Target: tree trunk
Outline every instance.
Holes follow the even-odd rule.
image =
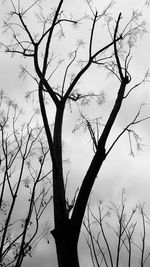
[[[75,236],[75,231],[74,227],[71,227],[71,224],[69,220],[67,224],[66,222],[64,226],[61,225],[56,231],[56,227],[52,232],[52,234],[55,240],[57,254],[58,266],[61,267],[77,267],[81,266],[79,264],[77,248],[78,241]]]
[[[70,239],[71,240],[63,240],[56,242],[57,257],[58,261],[58,266],[61,267],[79,267],[79,263],[77,249],[77,244]]]

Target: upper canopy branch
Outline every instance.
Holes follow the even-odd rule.
[[[106,50],[110,47],[115,43],[121,39],[122,39],[122,36],[119,37],[115,40],[110,43],[102,48],[102,49],[99,50],[91,56],[86,64],[78,73],[75,77],[71,84],[70,85],[64,96],[64,97],[65,102],[68,98],[73,89],[79,80],[86,71],[91,65],[97,56],[102,53],[102,52]]]
[[[94,30],[97,18],[98,14],[97,10],[94,16],[93,23],[91,31],[90,39],[89,52],[89,58],[93,57],[92,56],[92,46],[93,40]]]
[[[60,1],[55,13],[51,27],[49,33],[46,44],[44,57],[43,64],[43,68],[42,72],[43,76],[45,76],[47,67],[47,63],[49,54],[49,51],[51,40],[53,33],[54,29],[59,13],[60,10],[63,3],[63,0]]]
[[[62,22],[68,22],[76,24],[79,22],[74,20],[68,19],[58,19],[60,20],[56,21],[54,26],[58,25]],[[39,45],[47,34],[51,31],[52,26],[50,26],[42,35],[40,39],[38,40],[37,44]]]
[[[34,47],[35,43],[35,42],[30,31],[24,21],[21,13],[18,13],[19,18],[25,30],[28,35],[30,40]]]
[[[124,76],[123,74],[121,65],[120,60],[118,55],[117,44],[118,43],[114,42],[114,52],[117,64],[120,77],[121,80],[123,80]],[[118,29],[120,20],[121,20],[121,12],[118,17],[118,20],[117,20],[115,29],[114,34],[114,40],[118,39],[117,38]]]

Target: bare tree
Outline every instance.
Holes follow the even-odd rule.
[[[88,204],[87,209],[87,213],[84,220],[84,224],[86,231],[85,236],[86,240],[90,253],[92,264],[95,267],[106,266],[117,267],[121,264],[129,267],[137,265],[141,267],[145,266],[149,266],[150,248],[148,244],[147,240],[149,228],[149,218],[146,213],[144,205],[140,203],[136,205],[133,209],[127,205],[125,195],[123,190],[122,196],[121,203],[116,205],[115,203],[106,204],[102,201],[99,201],[97,208],[97,211],[93,213],[90,208],[90,204]]]
[[[21,266],[24,258],[29,255],[31,256],[38,241],[45,236],[48,229],[43,224],[43,229],[39,225],[41,219],[47,206],[52,198],[50,191],[51,187],[51,171],[47,167],[47,171],[43,170],[45,168],[49,153],[49,149],[43,135],[43,128],[39,126],[35,126],[34,118],[36,114],[34,114],[30,120],[19,127],[22,114],[22,110],[1,91],[0,96],[0,158],[1,167],[0,165],[0,266]]]
[[[109,11],[113,3],[112,2],[100,13],[92,7],[92,1],[86,1],[86,3],[89,13],[79,18],[74,18],[74,14],[69,16],[67,8],[67,1],[61,0],[57,2],[56,7],[52,9],[50,4],[39,0],[32,1],[29,6],[23,5],[20,1],[16,4],[11,0],[12,7],[9,18],[5,21],[4,26],[7,33],[11,37],[10,44],[1,43],[7,53],[18,54],[33,62],[36,75],[29,71],[26,67],[22,67],[22,74],[27,74],[34,79],[37,85],[38,98],[45,131],[50,151],[52,165],[53,185],[54,223],[54,228],[52,234],[55,240],[58,262],[59,267],[70,266],[75,267],[79,266],[77,247],[80,232],[83,218],[90,193],[96,178],[101,167],[107,156],[117,141],[124,132],[128,132],[131,138],[132,133],[136,139],[132,126],[148,118],[139,119],[140,109],[136,114],[134,119],[124,129],[114,141],[111,146],[107,149],[107,140],[111,132],[122,104],[134,89],[146,80],[148,74],[140,81],[135,84],[131,84],[131,76],[129,69],[132,56],[131,51],[137,41],[139,35],[142,35],[145,30],[145,23],[140,22],[140,14],[134,10],[130,21],[120,27],[122,16],[121,12],[115,20],[110,17]],[[88,129],[93,142],[94,154],[90,164],[84,177],[79,191],[69,205],[66,195],[66,190],[65,177],[63,169],[62,146],[63,120],[68,103],[84,104],[89,102],[93,97],[97,97],[99,103],[103,102],[103,94],[90,93],[77,89],[81,80],[86,72],[94,65],[105,69],[107,73],[111,73],[118,79],[116,98],[112,109],[101,130],[98,118],[94,123],[94,127],[89,118],[82,114],[81,119],[81,123],[77,128],[83,125]],[[76,45],[71,52],[69,47],[68,55],[66,59],[66,50],[70,41],[72,28],[67,31],[68,27],[79,28],[85,25],[85,20],[89,27],[87,43],[86,44],[82,38],[78,39]],[[109,36],[107,41],[102,44],[101,35],[99,39],[95,33],[100,29],[101,20],[105,23],[107,32]],[[49,98],[51,100],[50,105],[55,107],[54,113],[50,112],[46,104]],[[60,47],[61,37],[66,37],[67,44]],[[54,117],[54,125],[52,129],[50,127],[51,116]],[[80,59],[82,55],[81,48],[85,46],[83,58]],[[28,21],[33,13],[32,21],[33,27]],[[139,144],[139,139],[137,138],[137,144]]]

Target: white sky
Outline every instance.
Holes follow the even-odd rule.
[[[92,205],[95,209],[96,199],[100,199],[116,201],[120,198],[122,188],[125,188],[128,200],[133,206],[138,201],[146,201],[147,206],[150,206],[149,192],[150,190],[150,171],[149,167],[150,155],[150,121],[146,121],[136,127],[137,131],[142,139],[144,144],[143,151],[138,154],[135,158],[129,156],[130,151],[127,134],[121,138],[111,153],[106,160],[100,172],[93,189],[94,195]],[[64,151],[64,157],[69,157],[71,163],[65,166],[66,170],[70,170],[70,177],[69,186],[75,190],[77,185],[80,185],[83,176],[87,168],[91,158],[91,144],[89,138],[85,138],[85,133],[81,130],[75,134],[72,134],[73,124],[72,122],[76,117],[77,110],[74,106],[73,110],[76,113],[70,113],[66,116],[64,140],[65,142]],[[0,88],[5,89],[9,96],[15,98],[19,103],[24,103],[24,95],[26,90],[32,90],[34,85],[30,79],[22,80],[18,78],[19,66],[22,62],[22,57],[15,57],[11,58],[2,53],[0,55]],[[123,105],[121,113],[118,117],[109,142],[113,141],[115,137],[128,122],[133,118],[141,103],[146,102],[147,104],[143,110],[143,116],[150,115],[150,86],[148,83],[135,90]],[[138,42],[134,55],[131,72],[133,76],[133,81],[138,82],[143,76],[146,71],[150,66],[150,56],[149,52],[150,42],[150,36],[149,32]],[[115,97],[111,93],[116,83],[111,80],[111,78],[106,79],[106,75],[101,72],[101,76],[96,76],[93,68],[84,79],[87,79],[85,85],[83,80],[83,87],[88,84],[91,87],[103,89],[106,95],[106,103],[101,109],[99,116],[104,115],[100,113],[109,110]],[[112,10],[112,14],[117,18],[119,12],[121,12],[124,19],[129,18],[133,9],[142,8],[145,20],[150,18],[150,9],[143,5],[144,1],[130,0],[117,0]],[[33,266],[54,267],[56,263],[53,255],[54,249],[50,250],[49,246],[42,243],[38,248],[35,254],[35,258],[30,261],[24,263],[23,267]],[[84,1],[65,0],[64,6],[76,14],[76,16],[83,12]],[[7,1],[0,11],[0,25],[2,25],[2,21],[5,16],[9,6]],[[99,112],[99,108],[93,107],[88,107],[93,117],[96,112]],[[101,1],[95,0],[93,6],[96,5],[98,10],[102,10]],[[28,110],[32,103],[24,105],[25,110]],[[81,267],[85,264],[86,260],[82,256],[82,263]],[[88,37],[80,31],[83,39]],[[150,24],[148,20],[148,30],[150,32]],[[4,37],[7,41],[7,36],[2,35],[2,40]],[[81,248],[84,254],[84,248],[81,243]],[[59,1],[50,1],[54,3]],[[51,263],[48,262],[51,257]],[[69,187],[68,191],[70,195]]]

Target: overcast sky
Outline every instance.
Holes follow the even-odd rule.
[[[117,202],[121,195],[121,190],[125,187],[127,198],[130,204],[134,206],[137,201],[146,202],[146,205],[150,207],[150,200],[149,196],[150,186],[150,137],[150,120],[142,123],[135,128],[137,132],[142,139],[143,145],[143,151],[136,153],[134,158],[130,156],[130,148],[127,133],[119,141],[104,163],[102,169],[99,174],[93,189],[92,206],[94,210],[96,207],[96,200],[100,199],[113,201]],[[64,166],[66,171],[70,170],[70,177],[68,191],[69,195],[75,191],[77,186],[81,184],[83,176],[86,171],[92,155],[92,151],[91,147],[90,138],[83,130],[79,130],[77,133],[73,134],[73,122],[77,117],[77,108],[73,106],[72,112],[69,111],[64,122],[64,157],[69,158],[70,162]],[[123,19],[127,20],[131,15],[133,9],[138,9],[142,10],[144,19],[147,20],[147,27],[148,33],[144,35],[142,39],[138,41],[137,46],[133,52],[133,57],[131,65],[131,74],[133,78],[133,85],[141,80],[147,70],[150,66],[150,56],[149,52],[150,42],[150,23],[148,20],[150,17],[150,8],[144,5],[145,0],[116,0],[116,4],[112,8],[111,13],[117,18],[119,12],[122,12]],[[22,105],[23,104],[26,111],[31,108],[32,103],[25,103],[24,98],[26,90],[33,90],[34,83],[29,79],[19,79],[19,65],[22,64],[22,58],[17,56],[12,58],[1,52],[0,57],[0,88],[5,89],[8,95],[14,99]],[[150,84],[146,83],[138,88],[133,92],[125,102],[119,115],[109,141],[109,145],[121,130],[132,120],[142,102],[148,104],[144,106],[142,116],[150,115]],[[110,109],[114,100],[113,90],[113,86],[118,86],[116,81],[102,72],[97,76],[94,67],[85,77],[86,83],[83,79],[83,89],[88,85],[90,89],[95,88],[104,90],[106,101],[99,113],[99,107],[89,107],[85,109],[85,113],[90,112],[92,119],[98,111],[98,116],[104,116]],[[57,267],[56,262],[54,245],[52,240],[49,246],[43,241],[37,248],[34,257],[26,261],[23,265],[23,267],[33,266],[38,267]],[[72,12],[77,18],[84,11],[85,5],[85,1],[75,0],[64,0],[64,6],[68,12]],[[5,18],[9,7],[10,6],[7,0],[0,11],[0,22],[1,28],[3,18]],[[81,267],[86,263],[86,250],[82,241],[80,245]],[[93,1],[93,4],[100,12],[105,5],[105,1],[101,4],[102,1]],[[81,37],[76,33],[79,39],[79,37],[86,41],[88,35],[80,30]],[[53,6],[56,1],[43,1],[46,8],[47,2],[52,2]],[[2,39],[9,40],[8,36],[2,35]],[[104,27],[100,29],[105,37]],[[62,53],[64,48],[62,45],[60,48]],[[76,37],[75,33],[72,39],[73,41]],[[67,47],[70,53],[70,46]],[[31,63],[27,64],[30,68]],[[89,26],[87,21],[87,28]]]

